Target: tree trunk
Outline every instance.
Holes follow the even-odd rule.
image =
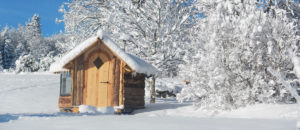
[[[153,76],[152,77],[152,78],[150,90],[150,95],[151,95],[150,99],[150,103],[155,103],[156,92],[155,91],[155,78],[157,77]]]

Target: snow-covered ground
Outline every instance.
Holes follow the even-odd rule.
[[[180,92],[184,86],[187,86],[184,84],[184,80],[179,78],[169,79],[171,78],[164,78],[160,79],[157,79],[156,82],[156,90],[162,91],[166,91],[173,92],[175,94]]]
[[[207,111],[193,109],[191,102],[179,103],[173,98],[163,99],[158,99],[156,104],[146,104],[146,109],[136,110],[132,115],[112,115],[90,114],[78,114],[60,113],[57,106],[59,91],[59,75],[43,73],[44,74],[0,74],[0,130],[20,129],[25,130],[57,130],[105,129],[128,129],[132,130],[139,129],[148,130],[159,129],[184,130],[188,129],[207,130],[293,130],[296,129],[296,121],[297,113],[295,104],[259,104],[239,109],[234,111],[214,113]],[[164,80],[171,82],[171,80]]]

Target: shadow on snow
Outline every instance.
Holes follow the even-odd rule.
[[[82,116],[86,115],[93,116],[101,115],[105,115],[106,114],[90,113],[76,113],[78,114],[72,113],[67,113],[59,112],[57,113],[50,114],[42,113],[26,114],[8,114],[10,113],[5,114],[1,114],[0,117],[0,123],[3,123],[8,122],[12,120],[17,120],[21,117],[67,117]]]
[[[182,102],[184,103],[180,103],[174,98],[164,98],[166,99],[160,98],[156,98],[156,103],[154,104],[148,104],[150,103],[145,104],[145,109],[142,109],[134,110],[133,114],[145,113],[146,112],[151,112],[163,110],[172,109],[176,109],[178,108],[192,105],[192,102],[188,101]]]
[[[9,113],[5,114],[0,114],[0,123],[3,123],[8,122],[13,120],[17,120],[21,117],[67,117],[86,116],[84,115],[93,116],[102,115],[106,115],[108,114],[94,113],[70,113],[58,112],[56,113],[49,114],[45,113],[30,113],[12,114]],[[163,110],[170,109],[174,109],[182,107],[191,105],[191,102],[179,103],[174,99],[163,99],[157,98],[157,102],[154,104],[148,104],[150,103],[145,104],[145,109],[142,109],[136,110],[131,114],[128,115],[132,115],[140,113],[150,112]]]

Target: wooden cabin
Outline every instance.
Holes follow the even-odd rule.
[[[78,107],[81,105],[85,105],[104,108],[112,106],[113,107],[118,108],[118,112],[130,112],[135,109],[139,109],[144,108],[145,100],[144,102],[145,90],[145,77],[153,75],[156,73],[156,68],[137,57],[127,53],[116,44],[107,36],[102,33],[98,33],[98,36],[90,38],[77,46],[66,55],[58,62],[51,65],[50,70],[61,74],[59,105],[58,105],[61,111],[66,112],[72,112],[76,113],[79,112]]]

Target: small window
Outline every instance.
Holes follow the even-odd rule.
[[[102,61],[98,56],[97,59],[93,62],[94,64],[97,68],[98,70],[103,64],[103,62]]]
[[[61,72],[60,87],[60,95],[63,96],[69,96],[71,92],[71,73],[69,72],[63,72],[62,74]]]

